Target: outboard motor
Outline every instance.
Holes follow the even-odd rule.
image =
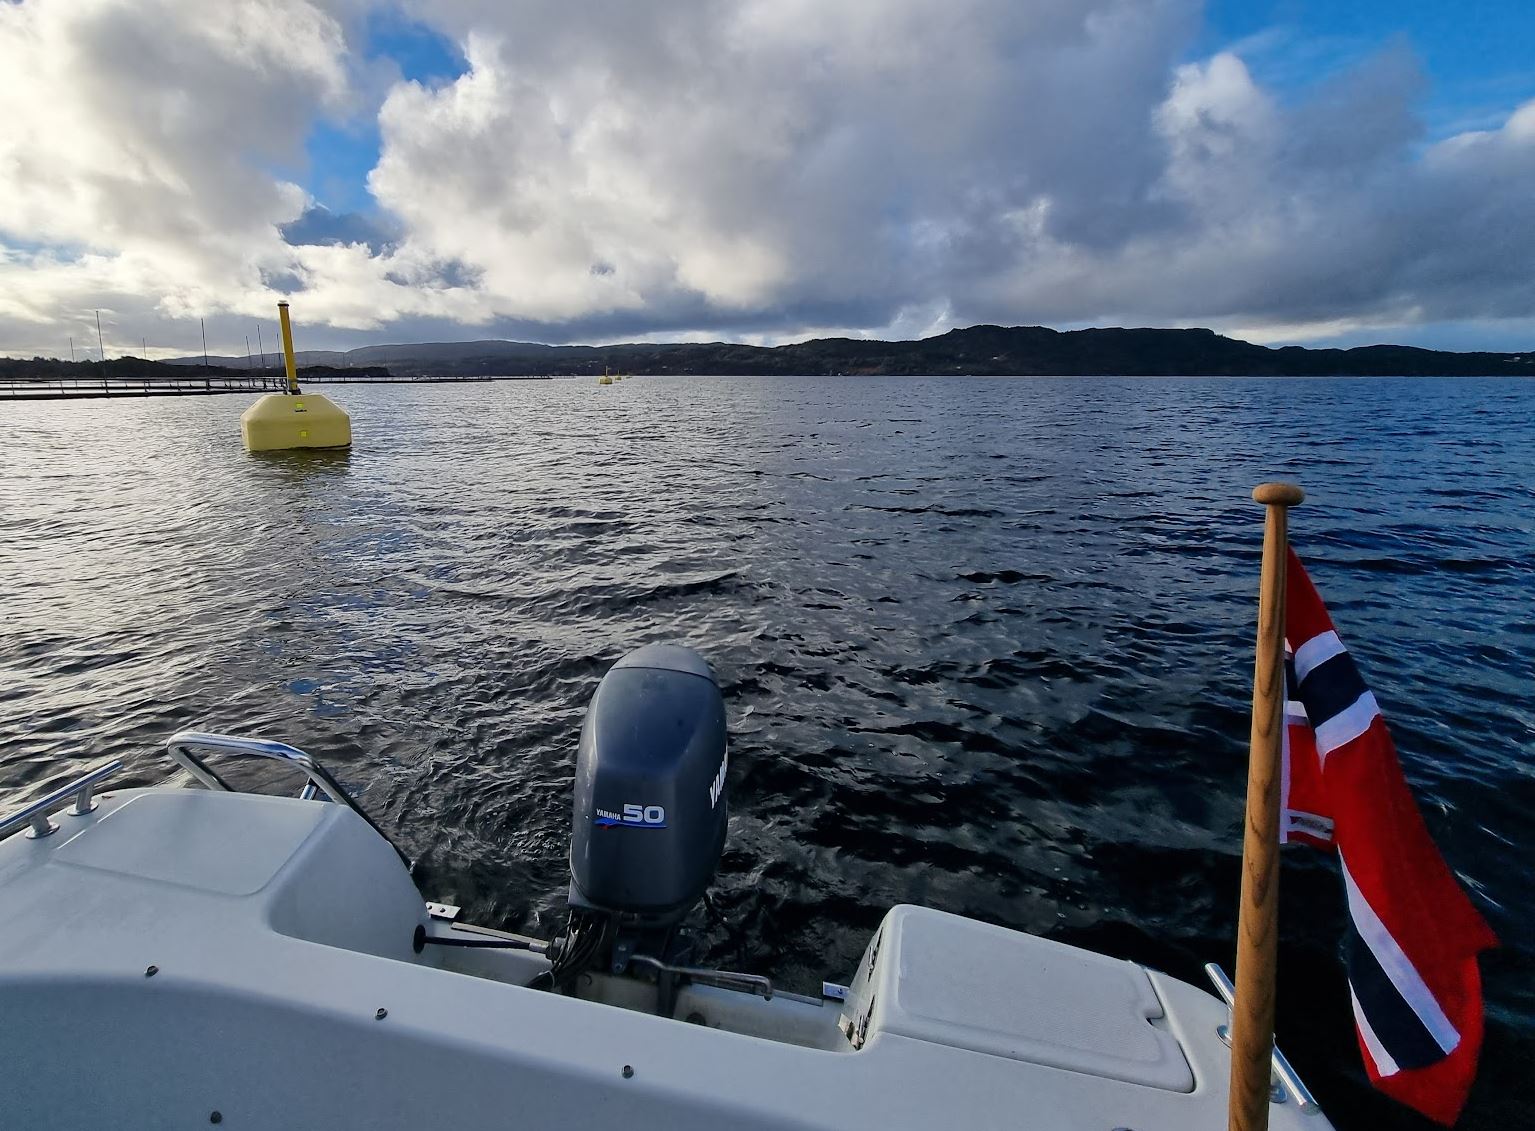
[[[658,965],[675,961],[675,929],[703,896],[717,868],[725,841],[727,821],[727,738],[723,698],[708,664],[696,652],[674,645],[647,645],[620,659],[601,681],[586,714],[577,757],[571,849],[571,924],[551,979],[558,985],[591,966],[620,974],[637,954]]]

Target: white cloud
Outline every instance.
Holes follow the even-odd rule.
[[[1112,241],[1156,175],[1158,142],[1147,127],[1193,19],[1192,4],[996,0],[958,5],[934,0],[832,4],[764,2],[743,4],[677,3],[640,9],[628,4],[431,4],[419,12],[465,42],[470,71],[445,89],[399,86],[382,109],[384,153],[370,183],[381,203],[404,217],[413,240],[480,268],[496,315],[564,323],[631,310],[636,325],[731,325],[880,324],[1008,258],[1014,218],[1053,198],[1057,222],[1076,241]]]
[[[292,286],[304,344],[495,334],[553,339],[667,336],[793,338],[821,328],[913,334],[975,321],[1213,325],[1274,339],[1491,319],[1519,326],[1534,317],[1535,101],[1496,127],[1428,144],[1417,114],[1424,84],[1406,47],[1395,45],[1285,100],[1265,89],[1237,50],[1188,63],[1200,13],[1196,0],[681,0],[643,5],[624,0],[421,0],[413,15],[458,43],[469,65],[458,79],[433,87],[397,80],[380,93],[380,66],[361,55],[363,1],[247,0],[227,5],[188,0],[32,0],[0,8],[0,261],[0,351],[56,350],[99,304],[119,337],[153,336],[187,350],[202,314],[226,346]],[[304,141],[317,118],[376,114],[383,148],[368,184],[389,221],[390,242],[289,246],[278,229],[304,212]]]
[[[1080,318],[1172,324],[1203,323],[1243,330],[1265,339],[1323,336],[1371,326],[1394,327],[1468,319],[1515,320],[1535,317],[1535,284],[1525,266],[1535,251],[1535,196],[1516,187],[1535,174],[1535,141],[1526,131],[1532,104],[1515,111],[1498,131],[1450,139],[1419,151],[1420,128],[1411,111],[1420,80],[1410,58],[1395,50],[1378,57],[1286,108],[1256,87],[1241,60],[1227,53],[1177,70],[1171,91],[1155,113],[1155,129],[1165,142],[1163,171],[1153,195],[1174,211],[1172,223],[1145,227],[1121,243],[1097,253],[1042,235],[1035,267],[1021,265],[990,294],[992,311],[1015,304],[1048,320]]]
[[[304,191],[269,170],[300,161],[304,138],[317,112],[339,106],[347,94],[343,36],[336,20],[302,0],[248,0],[227,4],[152,0],[131,4],[94,0],[0,6],[0,193],[0,243],[13,244],[0,269],[0,292],[12,296],[0,309],[0,342],[59,346],[58,328],[76,324],[98,304],[143,324],[266,303],[261,273],[286,269],[290,256],[274,225],[296,217],[304,206]],[[19,241],[43,250],[40,256],[14,250]]]

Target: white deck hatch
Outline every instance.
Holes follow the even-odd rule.
[[[102,870],[131,878],[174,884],[223,895],[245,896],[254,894],[270,882],[328,812],[315,807],[294,805],[281,798],[251,797],[262,810],[260,821],[230,819],[228,809],[190,791],[171,790],[140,794],[104,814],[87,835],[74,836],[54,853],[56,863]]]
[[[925,908],[899,905],[888,914],[864,957],[843,1015],[865,1044],[886,1033],[1172,1091],[1190,1092],[1196,1084],[1185,1055],[1166,1025],[1164,1008],[1144,970],[1133,963],[1089,953],[1063,944]]]

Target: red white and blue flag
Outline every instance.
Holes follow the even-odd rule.
[[[1288,556],[1286,603],[1287,694],[1281,837],[1337,852],[1351,916],[1345,950],[1356,1030],[1369,1077],[1376,1087],[1438,1122],[1451,1125],[1460,1114],[1474,1077],[1483,1034],[1483,1011],[1477,954],[1498,942],[1450,872],[1433,843],[1406,782],[1385,722],[1293,549]]]

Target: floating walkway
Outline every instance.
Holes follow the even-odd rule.
[[[0,400],[50,400],[213,395],[258,392],[282,392],[287,381],[280,371],[250,376],[189,376],[185,378],[60,378],[46,379],[0,378]],[[388,377],[304,374],[304,385],[343,383],[364,384],[453,383],[554,380],[550,375],[524,376],[392,376]]]

